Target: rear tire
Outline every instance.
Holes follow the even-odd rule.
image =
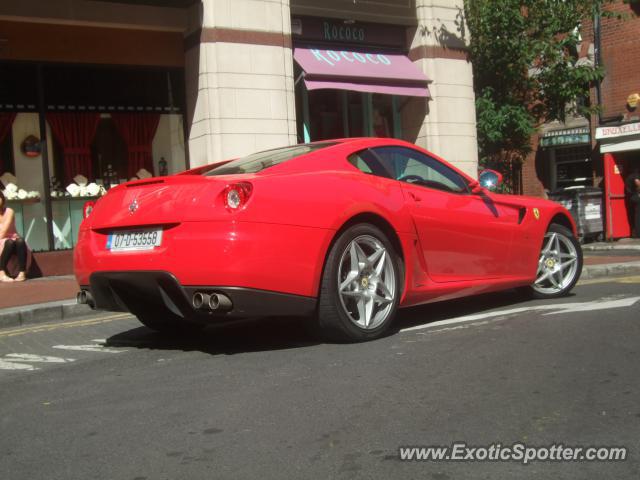
[[[580,244],[570,229],[558,224],[551,224],[544,237],[541,248],[535,282],[531,285],[524,288],[525,292],[534,298],[544,299],[557,298],[567,295],[579,280],[583,265],[583,256]]]
[[[330,341],[345,342],[359,342],[380,338],[388,329],[396,313],[402,292],[403,274],[402,263],[394,247],[385,234],[378,228],[370,224],[356,224],[342,232],[332,246],[326,259],[321,285],[316,323],[321,335]]]

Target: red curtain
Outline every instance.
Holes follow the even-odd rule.
[[[16,115],[15,111],[10,113],[0,113],[0,143],[2,143],[7,135],[10,131],[14,120]],[[5,173],[5,166],[4,159],[0,157],[0,174]]]
[[[100,118],[99,113],[50,113],[45,115],[54,136],[63,149],[65,172],[65,185],[71,182],[75,175],[81,174],[89,179],[93,178],[91,152],[90,147],[95,135]]]
[[[159,123],[160,115],[152,113],[115,113],[111,115],[118,130],[124,139],[127,146],[128,154],[128,178],[135,176],[138,171],[143,167],[153,175],[152,142]]]

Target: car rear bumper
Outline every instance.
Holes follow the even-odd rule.
[[[181,286],[189,287],[210,286],[230,287],[283,293],[306,297],[316,297],[326,252],[335,232],[325,229],[285,225],[229,221],[213,221],[209,222],[188,222],[163,226],[162,246],[146,251],[122,252],[114,253],[107,249],[108,230],[81,229],[74,255],[74,268],[79,285],[90,286],[92,274],[99,272],[169,272]]]
[[[94,308],[111,311],[126,311],[135,314],[143,314],[152,311],[166,311],[184,319],[205,321],[210,320],[220,321],[226,319],[273,316],[307,316],[314,313],[316,306],[316,298],[262,290],[238,287],[222,287],[206,285],[200,286],[183,286],[172,273],[161,271],[110,271],[91,273],[89,284],[80,288],[90,292]],[[230,308],[213,310],[208,308],[196,309],[193,304],[193,297],[196,292],[210,295],[215,293],[227,297],[231,302]]]

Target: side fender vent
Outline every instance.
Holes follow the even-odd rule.
[[[521,207],[519,210],[518,224],[521,224],[523,221],[525,217],[526,213],[526,209],[525,207]]]

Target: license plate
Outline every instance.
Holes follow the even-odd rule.
[[[111,251],[132,251],[151,250],[161,245],[163,232],[162,229],[146,229],[144,230],[138,230],[120,231],[109,234],[106,248]]]

